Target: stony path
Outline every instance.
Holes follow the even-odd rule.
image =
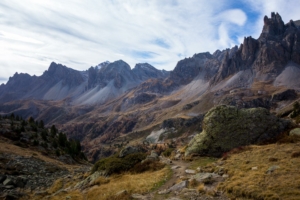
[[[154,200],[152,199],[159,200],[196,200],[228,200],[230,199],[225,196],[219,193],[216,197],[209,196],[203,193],[199,193],[196,189],[189,189],[185,186],[184,186],[177,191],[175,190],[170,192],[166,192],[169,190],[173,187],[177,187],[173,185],[178,185],[178,180],[183,177],[189,177],[185,170],[189,169],[190,163],[181,160],[169,162],[166,158],[162,158],[162,161],[170,165],[172,171],[172,175],[171,177],[166,183],[156,190],[148,194],[144,195],[135,194],[132,196],[134,200],[135,199],[148,200]]]
[[[188,163],[181,161],[172,161],[172,163],[170,165],[171,169],[173,173],[172,172],[172,177],[160,188],[158,189],[160,190],[164,190],[169,188],[174,185],[179,178],[180,176],[184,176],[185,174],[185,170],[189,167],[189,163]]]

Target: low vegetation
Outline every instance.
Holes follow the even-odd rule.
[[[189,168],[195,170],[199,167],[201,167],[199,168],[205,167],[210,164],[217,161],[217,158],[211,157],[200,157],[196,159],[192,159],[194,160],[192,161]]]
[[[300,163],[300,142],[292,143],[285,143],[280,143],[261,146],[250,146],[243,151],[238,152],[227,157],[222,166],[229,175],[229,179],[219,185],[219,189],[224,191],[231,197],[235,198],[258,199],[299,199],[300,193],[300,176],[298,170]],[[287,138],[285,141],[289,141]]]
[[[139,163],[146,158],[146,154],[144,153],[133,153],[135,154],[130,154],[124,157],[125,158],[120,158],[117,153],[115,155],[105,158],[101,159],[97,162],[95,164],[93,167],[92,172],[99,171],[104,171],[106,175],[117,174],[128,171],[137,164]]]
[[[162,154],[166,157],[170,157],[174,151],[176,149],[172,148],[169,148],[165,150]]]
[[[158,188],[166,182],[170,177],[172,175],[170,167],[168,167],[161,165],[157,169],[158,163],[153,161],[155,167],[148,168],[147,170],[139,173],[133,172],[126,172],[118,174],[114,174],[108,177],[101,176],[94,181],[89,187],[83,190],[72,188],[79,180],[75,176],[71,179],[61,179],[57,180],[49,190],[47,190],[47,195],[43,194],[39,196],[33,195],[32,194],[31,199],[36,200],[44,198],[49,194],[49,200],[71,199],[80,200],[86,199],[93,200],[121,200],[131,199],[131,194],[136,193],[143,194],[154,190]],[[149,161],[142,164],[149,166]],[[121,191],[125,191],[119,194],[117,194]],[[64,189],[69,188],[68,191]]]
[[[296,123],[300,123],[300,104],[297,100],[293,105],[293,109],[290,115],[290,117],[294,119],[296,122]]]
[[[165,168],[162,169],[157,171],[149,171],[139,174],[134,174],[116,175],[111,177],[108,184],[101,185],[98,187],[93,188],[89,191],[87,195],[87,199],[107,199],[105,200],[112,199],[119,199],[121,198],[115,195],[122,190],[126,190],[130,194],[137,193],[142,194],[150,191],[162,185],[167,179],[171,169]],[[122,199],[130,199],[128,195]]]

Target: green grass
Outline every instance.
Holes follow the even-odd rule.
[[[201,158],[197,158],[191,162],[190,169],[194,169],[195,171],[199,166],[200,168],[203,167],[207,166],[207,165],[212,163],[218,160],[217,158],[211,157],[199,157]]]
[[[149,191],[154,191],[156,190],[166,183],[173,175],[173,171],[172,171],[170,166],[169,165],[165,167],[169,170],[168,171],[165,179],[163,179],[154,185],[154,187]]]
[[[126,156],[123,158],[119,158],[117,153],[115,155],[105,158],[104,158],[96,162],[92,169],[92,172],[99,171],[106,171],[106,172],[108,175],[116,173],[120,173],[128,171],[135,165],[140,162],[146,158],[146,154],[144,153],[133,153],[135,154],[130,154]]]

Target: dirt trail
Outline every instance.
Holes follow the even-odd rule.
[[[186,162],[182,161],[172,161],[171,165],[170,166],[172,170],[172,176],[163,186],[158,189],[161,190],[167,189],[174,185],[179,178],[180,176],[184,176],[185,174],[185,169],[189,169],[188,168],[190,164]],[[178,168],[174,169],[177,165]]]
[[[192,163],[181,160],[176,160],[178,161],[173,161],[169,164],[171,168],[172,172],[172,176],[171,177],[166,183],[156,190],[138,199],[147,200],[183,200],[187,199],[202,200],[204,199],[209,200],[228,200],[227,196],[221,195],[215,197],[211,196],[209,196],[203,193],[201,194],[199,193],[195,190],[191,193],[187,195],[181,195],[180,196],[178,192],[172,192],[165,195],[161,194],[163,195],[158,194],[158,192],[167,190],[177,183],[181,176],[183,176],[188,177],[188,176],[185,171],[186,169],[190,169],[190,164]],[[167,158],[162,158],[162,162],[169,163]]]

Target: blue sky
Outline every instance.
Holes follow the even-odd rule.
[[[50,63],[54,61],[78,70],[85,70],[107,60],[111,62],[121,59],[128,63],[133,68],[136,63],[147,62],[160,69],[172,70],[178,61],[196,53],[226,49],[240,44],[245,36],[258,37],[262,28],[264,15],[270,16],[270,12],[278,12],[285,22],[300,19],[299,0],[275,0],[271,1],[259,0],[184,0],[67,0],[63,1],[55,0],[1,0],[0,5],[0,83],[4,83],[16,72],[40,75],[49,67]]]

